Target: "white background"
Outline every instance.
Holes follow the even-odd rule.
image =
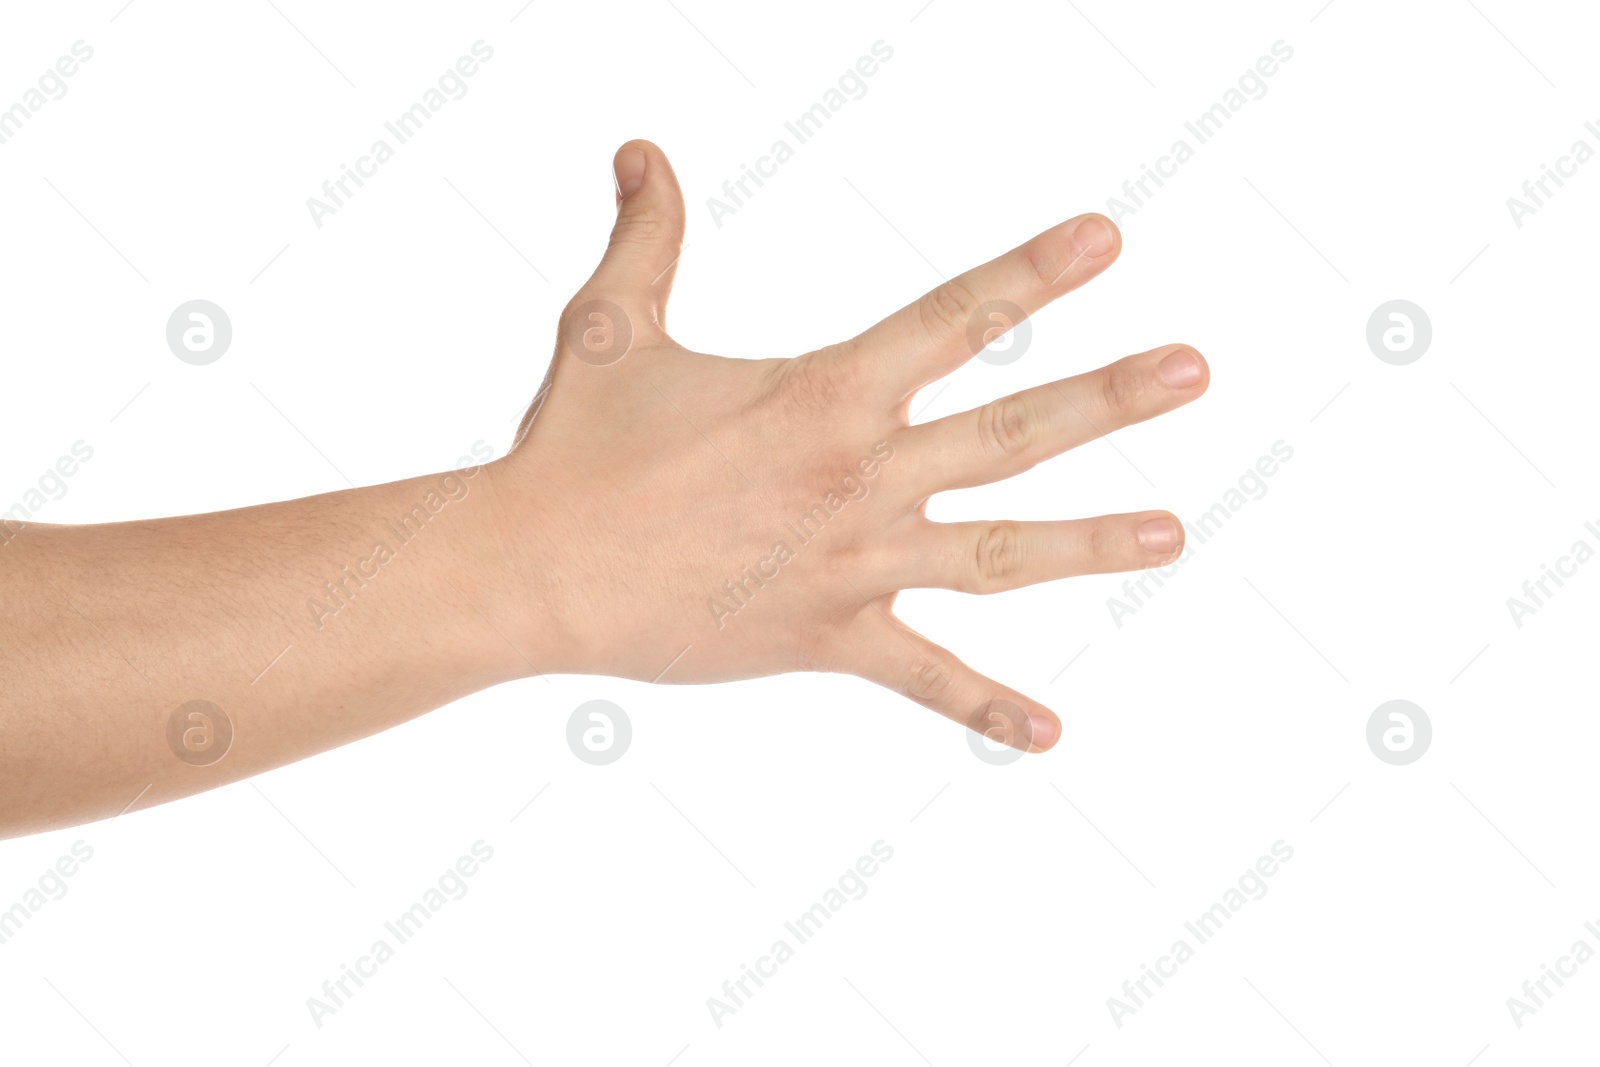
[[[1281,439],[1294,458],[1136,614],[1115,625],[1106,607],[1123,577],[1084,578],[985,599],[916,591],[900,601],[912,625],[1061,712],[1066,734],[1053,752],[999,768],[974,758],[962,729],[865,682],[817,675],[683,689],[592,678],[531,679],[482,693],[377,738],[190,800],[0,846],[0,909],[11,906],[80,839],[94,855],[0,952],[0,1054],[7,1062],[95,1064],[531,1063],[1276,1064],[1552,1064],[1592,1051],[1600,963],[1588,964],[1518,1029],[1505,1003],[1600,920],[1600,869],[1593,846],[1593,648],[1600,565],[1589,565],[1518,629],[1505,602],[1600,519],[1594,477],[1596,161],[1517,228],[1505,202],[1600,119],[1592,9],[1490,0],[1074,4],[963,0],[762,5],[721,0],[345,5],[100,0],[3,11],[0,106],[10,106],[78,39],[95,55],[0,153],[5,374],[0,506],[10,506],[78,439],[95,451],[41,521],[91,522],[220,509],[446,469],[481,439],[501,455],[548,358],[557,311],[599,257],[612,216],[611,152],[628,137],[651,137],[673,158],[690,207],[672,328],[689,347],[736,356],[791,355],[855,332],[939,281],[1117,193],[1281,39],[1294,58],[1124,226],[1124,255],[1107,275],[1036,317],[1030,350],[1006,367],[973,361],[925,404],[928,419],[1171,341],[1197,345],[1213,368],[1205,399],[1004,483],[935,500],[934,517],[1053,518],[1164,506],[1195,520]],[[321,230],[304,205],[481,38],[495,57]],[[705,1006],[879,839],[895,854],[826,928],[719,1029]],[[480,839],[494,859],[337,1013],[314,1024],[307,1003]],[[1115,1025],[1107,1004],[1280,839],[1294,858],[1138,1012]],[[882,39],[894,57],[720,229],[704,205]],[[204,368],[178,362],[163,338],[170,311],[196,297],[225,307],[236,334],[226,357]],[[597,697],[628,710],[633,747],[608,767],[581,764],[564,743],[567,715]],[[1401,697],[1427,710],[1433,745],[1409,767],[1381,763],[1364,739],[1372,709]],[[1408,367],[1379,362],[1364,339],[1372,309],[1402,297],[1431,316],[1432,347]]]

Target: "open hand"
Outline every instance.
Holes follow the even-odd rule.
[[[1020,749],[1044,751],[1060,736],[1060,721],[1050,709],[981,674],[898,619],[892,610],[898,590],[924,586],[986,594],[1074,575],[1148,568],[1172,561],[1183,549],[1183,526],[1164,510],[1044,522],[930,522],[924,512],[930,494],[1002,480],[1115,429],[1171,411],[1205,392],[1209,368],[1192,347],[1169,345],[928,423],[910,426],[907,412],[914,393],[958,368],[1017,318],[1086,283],[1117,259],[1121,237],[1107,218],[1092,214],[1071,219],[939,287],[851,340],[788,359],[727,359],[687,350],[667,334],[664,313],[684,235],[685,210],[674,172],[656,145],[634,140],[615,156],[619,213],[604,260],[566,308],[549,373],[494,481],[517,580],[503,603],[521,605],[520,632],[546,672],[602,673],[663,682],[709,682],[802,670],[846,672],[868,679]]]

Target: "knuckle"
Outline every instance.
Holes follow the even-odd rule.
[[[912,700],[928,705],[935,704],[948,695],[954,685],[954,672],[948,664],[937,660],[923,660],[912,667],[904,683],[904,694]]]
[[[1015,523],[1001,522],[988,525],[979,532],[975,542],[972,592],[991,592],[1010,587],[1022,568],[1024,547],[1020,528]]]
[[[836,412],[860,396],[857,382],[858,372],[853,361],[840,359],[818,359],[813,355],[786,360],[778,365],[777,376],[784,386],[777,394],[785,404],[794,403],[809,414],[818,416]]]
[[[1019,396],[1010,396],[991,402],[980,410],[979,429],[983,445],[1006,458],[1016,458],[1032,448],[1038,436],[1038,422],[1026,400]]]
[[[665,222],[656,213],[646,210],[635,210],[617,218],[611,236],[611,245],[646,245],[658,243],[667,233]]]
[[[1114,569],[1125,554],[1125,541],[1109,523],[1097,523],[1091,528],[1087,547],[1091,565],[1097,570]]]
[[[1100,383],[1101,400],[1105,410],[1114,418],[1131,417],[1136,411],[1144,393],[1144,383],[1140,377],[1122,364],[1115,364],[1103,370]]]
[[[563,330],[579,319],[585,309],[605,298],[601,291],[591,283],[578,291],[563,308],[559,316],[558,325]]]
[[[1058,282],[1063,272],[1063,266],[1059,256],[1036,240],[1024,246],[1020,251],[1022,260],[1031,275],[1042,289],[1050,289]]]
[[[845,536],[836,540],[828,548],[821,564],[830,576],[849,581],[858,581],[859,575],[883,573],[894,562],[887,558],[883,549],[860,535],[859,531],[851,529],[843,532]]]
[[[918,303],[918,310],[923,327],[930,336],[941,337],[965,334],[970,319],[980,305],[974,293],[959,281],[952,280],[925,294]]]

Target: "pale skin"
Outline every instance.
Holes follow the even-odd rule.
[[[535,674],[588,673],[668,683],[711,683],[795,671],[844,672],[876,683],[1027,752],[1048,750],[1062,734],[1057,714],[912,630],[893,611],[898,591],[922,586],[985,594],[1077,575],[1159,567],[1182,553],[1183,526],[1164,510],[1041,522],[930,522],[923,513],[930,494],[998,481],[1114,430],[1177,409],[1205,392],[1209,368],[1191,347],[1171,344],[965,412],[910,426],[911,397],[975,355],[971,320],[988,301],[1005,300],[1030,314],[1106,270],[1122,249],[1117,229],[1100,215],[1074,217],[938,288],[850,340],[793,358],[753,361],[686,350],[666,332],[666,304],[685,230],[684,204],[672,168],[656,145],[634,140],[615,155],[618,217],[603,261],[565,310],[551,367],[508,455],[473,469],[213,514],[87,526],[6,523],[0,545],[0,838],[103,819],[233,782],[378,732],[490,685]],[[222,708],[234,734],[224,757],[204,766],[176,755],[168,736],[175,710],[198,699]]]

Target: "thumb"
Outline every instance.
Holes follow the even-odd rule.
[[[685,233],[685,206],[675,174],[661,149],[647,140],[633,140],[620,147],[612,161],[617,194],[617,217],[605,255],[586,289],[602,291],[648,313],[657,326],[664,326],[665,309]]]

